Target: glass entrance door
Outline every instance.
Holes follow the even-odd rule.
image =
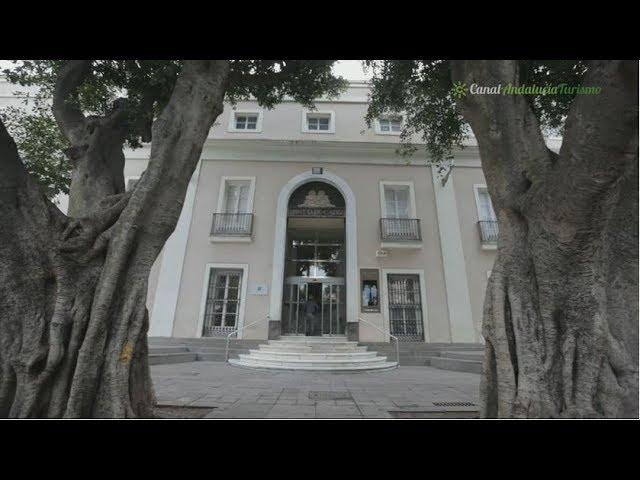
[[[345,291],[344,278],[336,277],[313,279],[306,277],[288,277],[285,282],[285,295],[283,313],[283,333],[287,335],[307,335],[311,336],[328,335],[344,335],[346,322],[345,315]]]

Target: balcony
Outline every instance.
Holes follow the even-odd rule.
[[[495,248],[497,245],[499,230],[497,221],[479,221],[478,225],[481,241],[483,247]]]
[[[398,218],[381,218],[380,222],[381,238],[382,242],[421,242],[420,219]]]
[[[253,213],[214,213],[211,234],[214,239],[218,237],[235,238],[246,238],[251,237],[253,222]]]

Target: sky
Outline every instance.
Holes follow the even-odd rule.
[[[362,80],[369,79],[371,75],[365,75],[362,68],[360,60],[339,60],[334,67],[334,74],[343,76],[346,80]],[[12,63],[7,60],[0,60],[0,69],[11,67]]]
[[[366,80],[371,78],[371,74],[365,74],[362,68],[361,60],[339,60],[334,67],[334,74],[343,76],[346,80]]]

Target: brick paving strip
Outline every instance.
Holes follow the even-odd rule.
[[[429,367],[401,367],[394,370],[375,372],[341,373],[251,370],[232,366],[222,362],[194,362],[150,366],[159,407],[192,408],[196,413],[198,408],[208,407],[212,409],[204,418],[298,418],[308,419],[335,418],[339,419],[376,418],[477,418],[478,392],[480,376],[476,374],[447,371]]]

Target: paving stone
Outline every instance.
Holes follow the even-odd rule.
[[[300,405],[296,406],[280,405],[275,405],[270,411],[267,416],[267,418],[315,418],[316,413],[315,410],[315,406],[304,406]]]
[[[361,418],[362,416],[361,412],[357,407],[341,406],[326,406],[316,405],[316,418],[346,418],[350,417]]]
[[[235,404],[225,410],[224,414],[226,418],[265,418],[273,407],[271,405],[257,404]]]
[[[165,404],[218,407],[206,418],[244,418],[264,418],[268,414],[269,418],[357,418],[363,416],[367,418],[389,418],[387,410],[410,409],[431,407],[434,401],[465,402],[478,403],[479,375],[441,370],[425,367],[401,367],[392,371],[342,374],[327,374],[323,372],[281,372],[275,373],[234,368],[222,362],[196,362],[190,363],[150,366],[158,401]],[[309,391],[349,391],[354,400],[333,400],[326,402],[309,399]]]
[[[386,409],[379,408],[366,406],[360,406],[360,410],[364,418],[393,418]]]

